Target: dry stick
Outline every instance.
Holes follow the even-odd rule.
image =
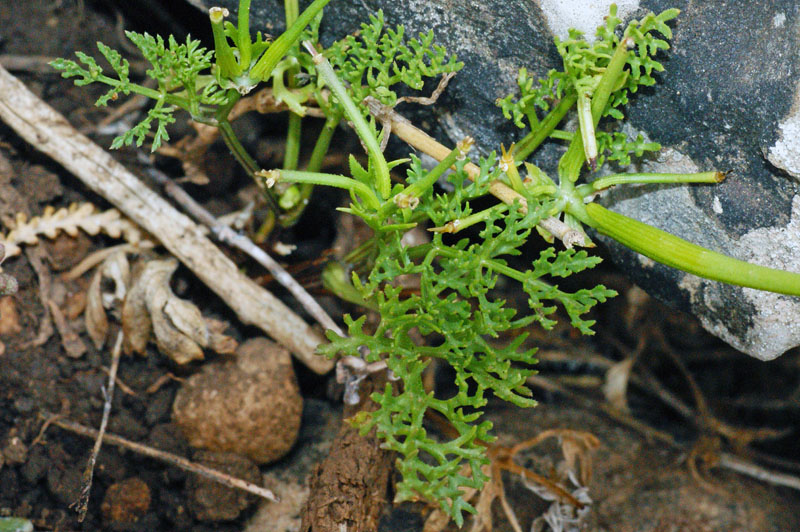
[[[0,118],[32,145],[58,162],[75,175],[91,189],[106,198],[130,219],[159,240],[169,252],[177,258],[236,312],[242,322],[257,326],[287,348],[314,372],[325,373],[333,367],[333,361],[315,354],[316,346],[323,341],[322,336],[273,295],[251,280],[204,235],[200,227],[151,190],[106,152],[72,127],[65,118],[44,103],[4,69],[0,66]]]
[[[78,522],[84,522],[88,508],[89,499],[93,478],[94,467],[102,445],[103,438],[105,434],[111,410],[113,398],[113,394],[116,382],[116,376],[119,364],[123,335],[122,331],[119,331],[115,344],[112,351],[112,358],[109,371],[107,388],[103,390],[104,394],[104,404],[102,418],[100,428],[97,432],[97,437],[81,480],[81,489],[79,497],[71,506],[75,506],[78,513]]]
[[[22,55],[2,54],[0,57],[0,65],[10,71],[18,71],[38,74],[43,75],[60,75],[60,73],[51,67],[49,63],[56,59],[55,57],[43,56]]]
[[[345,334],[312,296],[281,266],[272,257],[257,246],[247,237],[240,234],[231,228],[221,224],[205,209],[178,185],[162,172],[155,168],[150,167],[145,171],[159,184],[164,187],[165,192],[182,206],[184,210],[205,226],[222,242],[234,246],[247,254],[268,270],[276,280],[290,292],[310,315],[324,328],[333,330],[340,336],[345,336]]]
[[[104,442],[119,447],[125,448],[137,453],[169,464],[220,483],[226,486],[243,490],[271,501],[278,502],[279,498],[270,490],[238,478],[233,477],[227,474],[193,462],[173,454],[140,444],[115,435],[106,433],[102,438]],[[98,437],[99,431],[72,421],[59,419],[54,415],[49,415],[48,420],[51,424],[76,434],[91,438]]]
[[[718,465],[739,473],[743,474],[774,485],[789,487],[800,491],[800,478],[785,473],[773,471],[746,461],[734,455],[727,453],[720,453],[718,457]]]
[[[443,145],[415,126],[407,119],[389,107],[382,104],[376,99],[368,96],[364,101],[373,116],[387,127],[387,129],[412,147],[432,157],[438,161],[442,161],[453,150]],[[548,217],[540,221],[538,225],[556,238],[560,239],[566,247],[585,245],[582,233],[574,229],[555,217]],[[489,192],[504,203],[510,205],[518,200],[523,212],[527,212],[527,202],[525,198],[510,187],[495,179],[489,184]],[[471,180],[475,180],[480,174],[480,168],[473,163],[467,163],[464,168]]]

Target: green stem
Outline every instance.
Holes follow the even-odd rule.
[[[236,61],[233,51],[224,32],[224,18],[227,14],[229,10],[216,7],[212,7],[209,13],[214,41],[216,64],[219,69],[219,76],[223,79],[236,79],[243,71],[241,67]]]
[[[284,169],[291,170],[297,169],[298,165],[301,140],[302,124],[302,117],[290,111],[288,119],[286,145],[283,165]]]
[[[401,198],[405,198],[411,201],[415,198],[420,198],[429,189],[433,186],[444,173],[455,164],[459,157],[464,157],[473,144],[472,139],[469,137],[457,143],[457,147],[446,156],[431,170],[421,179],[407,186],[395,196]],[[378,218],[384,219],[399,207],[394,201],[384,203],[378,211]]]
[[[333,135],[341,120],[341,112],[335,112],[328,115],[315,144],[306,169],[311,172],[318,172],[322,167],[324,159],[328,152]]]
[[[790,295],[800,296],[800,274],[770,268],[753,264],[730,257],[693,244],[659,229],[606,209],[598,204],[592,203],[585,206],[591,225],[601,232],[633,250],[661,263],[705,278],[736,285]]]
[[[657,183],[661,184],[680,183],[719,183],[723,181],[725,177],[725,173],[712,171],[689,174],[649,173],[629,173],[609,175],[598,179],[590,183],[578,186],[576,190],[583,197],[600,190],[602,190],[618,184],[650,184]]]
[[[614,53],[593,94],[591,103],[592,125],[596,127],[602,114],[605,109],[613,89],[618,86],[618,82],[628,58],[628,45],[631,41],[629,37],[624,37],[618,44]],[[585,157],[583,142],[580,134],[575,134],[566,152],[559,162],[558,170],[561,186],[566,190],[571,189],[571,184],[578,179]]]
[[[341,119],[341,112],[335,112],[328,115],[321,131],[317,139],[308,163],[306,167],[306,171],[311,172],[318,172],[321,170],[324,160],[329,148],[334,133]],[[310,197],[313,191],[314,185],[309,183],[302,183],[300,186],[300,198],[296,205],[282,217],[281,226],[288,227],[296,223],[300,216],[304,211]]]
[[[239,64],[242,72],[249,69],[252,55],[251,46],[252,46],[249,22],[250,0],[240,0],[238,12],[238,41],[237,45],[240,57]]]
[[[503,153],[500,159],[500,168],[508,178],[511,188],[518,193],[522,194],[524,190],[524,186],[517,167],[517,164],[511,153]]]
[[[259,168],[257,162],[249,155],[236,136],[229,121],[218,122],[217,126],[224,141],[236,160],[249,176],[254,176]],[[262,186],[261,182],[256,179],[256,183],[260,188],[271,210],[277,213],[279,209],[278,199],[272,190]]]
[[[230,89],[225,93],[227,98],[224,104],[217,108],[215,115],[217,122],[227,121],[227,117],[235,105],[241,97],[240,93],[234,89]]]
[[[574,139],[575,133],[570,132],[556,129],[551,133],[550,137],[554,139],[563,140],[570,142]]]
[[[523,111],[528,120],[531,131],[540,128],[540,122],[537,115],[535,105],[531,105],[530,107],[526,106]]]
[[[525,188],[528,195],[535,197],[546,196],[544,197],[552,198],[557,195],[558,189],[555,185],[546,185],[539,185],[529,186]]]
[[[352,124],[357,134],[366,147],[371,163],[375,165],[375,186],[382,199],[388,199],[391,189],[390,175],[387,162],[381,150],[375,133],[351,98],[347,90],[339,79],[328,61],[315,49],[311,43],[303,43],[313,57],[317,71],[341,105],[345,115]]]
[[[221,135],[226,144],[235,158],[248,174],[251,175],[258,171],[259,167],[255,160],[249,155],[236,136],[229,121],[224,120],[218,122],[218,127]]]
[[[297,0],[285,0],[284,3],[285,15],[286,27],[289,28],[297,19],[299,15],[299,4]]]
[[[292,170],[297,169],[299,157],[302,125],[302,117],[295,113],[291,112],[289,113],[286,144],[283,169]],[[292,26],[298,18],[299,8],[297,0],[284,0],[286,27],[288,28]],[[296,87],[295,76],[299,71],[299,66],[295,65],[288,69],[287,73],[288,79],[288,86],[290,89]]]
[[[579,129],[581,136],[581,140],[584,150],[584,156],[594,172],[596,170],[597,150],[597,144],[594,123],[591,106],[592,102],[589,92],[579,91],[578,96],[577,105],[579,121]]]
[[[223,140],[236,160],[249,176],[253,177],[259,169],[257,162],[252,158],[237,137],[227,117],[230,111],[241,96],[236,90],[231,89],[228,92],[229,97],[227,102],[217,110],[217,127]],[[279,212],[277,199],[273,191],[265,187],[261,187],[262,192],[271,209],[275,212]],[[260,186],[261,182],[256,179],[256,184]]]
[[[297,19],[290,27],[273,42],[250,71],[250,76],[253,80],[260,81],[268,79],[271,75],[272,71],[300,36],[304,29],[323,8],[330,0],[315,0]]]
[[[525,160],[549,136],[576,102],[577,97],[574,93],[563,97],[558,104],[544,119],[539,122],[539,126],[536,130],[529,133],[519,142],[515,146],[512,152],[515,159],[521,161]]]
[[[467,228],[479,223],[483,222],[495,213],[502,213],[510,208],[507,204],[501,203],[494,206],[472,214],[463,218],[453,220],[440,227],[430,229],[430,231],[445,233],[456,233]]]
[[[351,178],[342,175],[310,172],[293,170],[274,170],[265,172],[259,172],[259,176],[267,179],[271,178],[296,183],[306,183],[316,185],[322,185],[345,189],[350,191],[355,194],[363,200],[367,206],[374,209],[378,209],[381,204],[378,198],[375,194],[366,184]]]
[[[345,268],[339,262],[329,262],[325,267],[322,274],[322,278],[323,286],[341,299],[370,309],[377,312],[379,310],[377,304],[373,301],[366,300],[363,296],[353,285],[346,272]]]
[[[188,111],[191,109],[189,99],[163,91],[156,90],[133,83],[129,83],[126,87],[131,92],[141,95],[153,100],[162,100],[167,104],[176,106]],[[113,87],[119,87],[120,81],[101,74],[95,80],[101,82]]]

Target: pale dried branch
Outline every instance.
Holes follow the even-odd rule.
[[[49,64],[57,58],[46,56],[18,55],[9,54],[0,54],[0,64],[4,68],[10,71],[15,71],[33,73],[40,75],[61,75]]]
[[[771,470],[745,460],[729,453],[720,453],[718,457],[718,465],[725,468],[774,485],[788,487],[796,490],[800,490],[800,479],[796,476],[781,472]]]

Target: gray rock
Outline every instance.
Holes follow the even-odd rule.
[[[655,87],[637,93],[627,111],[629,126],[663,145],[666,151],[641,164],[649,171],[702,170],[731,171],[727,181],[720,185],[639,187],[612,191],[601,200],[613,209],[704,246],[741,259],[770,266],[800,271],[800,203],[795,201],[796,179],[800,179],[800,95],[797,82],[800,63],[800,6],[792,0],[755,0],[751,2],[690,2],[686,0],[618,0],[622,17],[635,18],[646,12],[678,7],[682,13],[673,23],[672,50],[660,57],[666,68]],[[433,29],[438,42],[457,54],[466,65],[451,83],[436,110],[427,109],[416,120],[450,143],[469,133],[486,152],[513,141],[521,133],[495,107],[494,100],[515,90],[515,73],[520,66],[539,76],[560,63],[552,42],[552,33],[563,35],[570,26],[592,33],[612,1],[513,0],[504,2],[393,0],[334,0],[326,9],[324,43],[355,30],[368,13],[382,7],[388,25],[404,24],[409,35]],[[714,283],[657,264],[609,241],[612,258],[644,288],[656,296],[698,316],[706,328],[735,347],[762,360],[773,359],[800,342],[800,299]],[[254,2],[253,22],[274,34],[282,30],[282,12],[271,3]],[[555,147],[545,146],[539,163],[550,171],[559,153]],[[235,10],[238,0],[222,0],[218,3]],[[210,0],[189,0],[197,5]]]
[[[786,174],[794,163],[786,156],[799,117],[793,104],[797,98],[798,46],[798,7],[795,2],[774,0],[744,3],[706,2],[702,3],[670,2],[683,11],[674,24],[672,47],[658,86],[640,95],[629,109],[630,124],[669,148],[657,161],[643,165],[659,172],[682,166],[732,171],[725,183],[709,186],[669,187],[610,195],[608,201],[614,209],[707,247],[750,262],[797,271],[800,257],[799,204],[795,200],[796,185]],[[763,360],[772,359],[800,342],[800,304],[796,298],[715,283],[661,266],[641,268],[642,261],[634,253],[613,245],[613,255],[638,283],[697,315],[705,328],[739,349]],[[644,1],[642,7],[656,11],[669,7],[666,1]]]

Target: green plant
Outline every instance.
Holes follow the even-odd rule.
[[[184,45],[144,35],[128,34],[154,67],[148,73],[159,82],[156,90],[129,82],[127,63],[114,51],[98,44],[118,78],[105,76],[92,58],[79,53],[80,63],[60,59],[53,64],[79,84],[102,82],[112,87],[97,103],[103,106],[119,92],[145,94],[157,102],[143,122],[114,142],[115,146],[143,140],[155,121],[154,149],[168,137],[165,130],[176,107],[191,112],[192,119],[217,126],[240,163],[262,186],[277,215],[295,220],[313,186],[324,185],[348,190],[352,204],[342,210],[364,219],[375,235],[349,257],[358,266],[349,280],[334,266],[325,273],[329,286],[347,299],[379,311],[380,323],[367,331],[365,319],[346,316],[347,338],[329,332],[330,344],[319,347],[326,356],[347,355],[386,365],[398,382],[371,396],[380,408],[351,420],[365,432],[375,428],[387,448],[397,452],[402,481],[397,488],[398,499],[422,498],[436,502],[460,525],[465,511],[475,511],[463,497],[465,487],[479,488],[486,479],[480,467],[487,462],[481,442],[491,442],[491,423],[480,418],[489,392],[520,406],[534,406],[525,382],[535,360],[535,349],[524,349],[525,329],[533,323],[552,329],[559,305],[580,332],[591,335],[593,323],[586,313],[616,293],[600,285],[571,292],[558,287],[557,280],[596,266],[601,259],[571,248],[572,243],[590,244],[583,227],[587,225],[663,263],[713,279],[800,296],[800,276],[739,262],[612,212],[590,201],[598,190],[627,183],[717,183],[725,176],[717,171],[694,174],[616,174],[577,184],[609,160],[623,166],[659,145],[617,132],[629,94],[656,82],[652,75],[664,68],[653,56],[667,48],[668,24],[679,12],[673,9],[629,23],[621,35],[616,32],[621,22],[613,6],[593,45],[575,31],[556,44],[564,65],[536,83],[523,68],[518,76],[519,93],[498,101],[504,115],[529,131],[516,145],[471,164],[469,138],[450,151],[430,140],[430,152],[441,161],[428,171],[416,157],[388,162],[381,151],[380,113],[398,102],[396,83],[420,90],[425,79],[454,73],[461,65],[433,42],[432,34],[406,40],[402,29],[386,30],[381,12],[371,18],[357,37],[350,36],[320,51],[316,34],[325,0],[316,0],[300,14],[295,0],[286,0],[287,31],[270,44],[249,33],[249,0],[241,0],[237,27],[224,21],[224,10],[212,9],[210,16],[215,38],[214,56],[189,39]],[[233,133],[228,115],[239,98],[263,82],[291,112],[283,169],[259,170]],[[367,151],[366,167],[350,156],[350,177],[319,172],[337,124],[347,119]],[[312,104],[320,107],[326,120],[305,169],[298,169],[300,120]],[[423,372],[433,359],[441,359],[454,369],[457,392],[444,400],[423,386]],[[548,137],[568,142],[554,179],[527,160]],[[567,249],[548,248],[525,268],[510,261],[535,231],[551,241],[554,236],[564,240]],[[519,314],[498,296],[496,287],[500,277],[518,283],[528,298],[528,310]],[[445,442],[429,435],[423,422],[427,411],[442,413],[459,435]],[[422,223],[433,227],[430,243],[406,245],[402,235]],[[569,112],[578,113],[578,132],[557,130]],[[475,201],[492,193],[504,201],[476,211]],[[419,290],[408,295],[396,281],[400,277],[416,279]],[[389,171],[408,163],[405,181],[392,184]],[[483,227],[474,238],[457,238],[453,235],[478,223]],[[437,186],[441,180],[450,183],[449,193]],[[515,339],[503,345],[500,333]]]

